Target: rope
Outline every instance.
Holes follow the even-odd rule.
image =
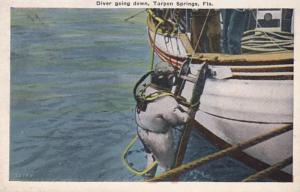
[[[278,47],[278,49],[272,50],[271,49],[271,52],[275,51],[282,51],[282,49],[284,50],[288,50],[286,49],[285,48],[280,46],[280,45],[276,43],[276,41],[270,37],[269,36],[269,34],[274,34],[271,32],[267,32],[262,30],[258,30],[263,33],[264,33],[265,36],[269,38],[270,41],[271,42],[276,46]],[[251,14],[256,21],[256,17],[257,16],[255,16],[253,11],[249,11],[251,12]],[[265,51],[261,50],[257,50],[260,52],[265,52],[263,51],[269,52],[270,52],[270,51],[264,50]],[[261,27],[261,26],[257,21],[256,24],[257,22],[257,26]]]
[[[135,85],[133,91],[134,98],[137,103],[140,101],[140,98],[138,97],[137,90],[140,85],[147,77],[153,73],[153,71],[149,71],[149,72],[143,75],[138,81]],[[145,89],[143,91],[147,88],[145,86]],[[142,91],[142,93],[141,96],[143,93]]]
[[[206,156],[190,162],[165,172],[158,176],[148,180],[146,181],[161,181],[167,178],[172,177],[173,177],[179,174],[193,169],[211,161],[214,160],[221,158],[225,156],[233,153],[240,150],[243,150],[250,147],[269,139],[286,132],[292,130],[292,124],[279,128],[274,130],[270,132],[253,138],[244,142],[233,145],[232,146],[225,149]]]
[[[174,34],[177,29],[177,24],[173,22],[162,18],[155,15],[151,9],[147,9],[148,15],[148,16],[152,18],[158,22],[156,26],[155,27],[154,35],[152,44],[151,44],[152,48],[151,53],[150,66],[150,70],[153,70],[154,62],[154,52],[156,40],[156,36],[159,29],[161,25],[167,23],[171,25],[173,30],[169,31],[169,34]],[[169,11],[168,9],[165,14],[165,18],[166,17]],[[151,43],[151,41],[149,42]]]
[[[137,16],[145,11],[147,9],[143,9],[145,10],[140,11],[133,15],[124,19],[124,21],[127,21]]]
[[[174,97],[174,94],[173,94],[169,92],[161,91],[157,91],[159,92],[155,92],[150,94],[146,96],[145,95],[145,100],[149,102],[153,101],[159,98],[167,96],[171,96]]]
[[[268,34],[268,37],[266,38],[270,39],[272,37],[270,36],[280,37],[278,38],[293,40],[293,34],[289,33],[290,32],[278,31],[266,31],[258,29],[253,29],[255,30],[249,30],[244,32],[243,34],[246,35],[250,34],[255,32],[256,33],[261,36],[264,35]],[[248,37],[248,39],[251,39],[251,37]],[[244,39],[245,39],[245,37],[241,38]]]
[[[241,40],[241,46],[243,50],[257,52],[275,52],[292,50],[294,46],[293,37],[294,36],[289,33],[285,32],[269,32],[257,29],[256,30],[252,30],[245,32],[243,37]]]
[[[129,165],[129,164],[126,158],[128,154],[128,153],[131,148],[135,143],[137,141],[138,135],[136,134],[132,139],[125,149],[122,156],[122,160],[125,166],[129,171],[138,176],[142,176],[144,175],[152,169],[157,165],[157,161],[156,161],[149,166],[147,167],[143,170],[138,170]]]
[[[281,169],[292,163],[293,159],[294,158],[290,157],[286,159],[273,165],[268,168],[254,174],[248,177],[241,181],[244,182],[250,182],[257,181],[257,180],[267,176],[271,174],[276,171]]]
[[[151,45],[152,47],[151,54],[150,65],[150,69],[152,72],[154,65],[154,57],[156,38],[157,33],[161,24],[162,24],[166,21],[161,18],[156,16],[155,16],[153,12],[149,9],[147,9],[148,15],[148,17],[151,17],[157,21],[158,23],[155,27],[154,35],[153,39],[153,43]],[[151,41],[149,42],[151,43]]]

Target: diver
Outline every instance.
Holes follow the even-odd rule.
[[[159,166],[164,170],[170,169],[174,165],[176,151],[174,146],[173,129],[176,126],[181,125],[187,122],[188,114],[180,106],[171,92],[176,74],[173,67],[167,63],[161,62],[155,66],[154,71],[150,73],[151,77],[151,83],[139,94],[136,93],[136,86],[134,90],[137,102],[136,113],[136,122],[138,126],[137,131],[139,137],[144,146],[145,151],[147,155],[147,167],[148,167],[157,160]],[[157,166],[147,173],[146,177],[151,177],[155,176]]]

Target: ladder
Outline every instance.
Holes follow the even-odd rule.
[[[192,96],[189,103],[184,103],[185,105],[189,107],[188,112],[189,117],[184,127],[179,143],[177,147],[175,163],[174,162],[174,167],[177,167],[181,165],[183,161],[188,142],[191,131],[192,126],[190,124],[191,120],[193,120],[198,109],[200,104],[200,98],[203,92],[204,86],[205,86],[205,82],[209,74],[208,64],[204,63],[203,63],[201,68],[199,69],[195,78],[187,76],[191,73],[190,66],[190,59],[187,59],[185,63],[183,65],[180,71],[178,76],[178,80],[176,88],[174,94],[176,98],[182,99],[181,95],[186,82],[190,82],[194,84],[192,95]],[[179,100],[179,103],[183,103],[182,101],[180,102]]]

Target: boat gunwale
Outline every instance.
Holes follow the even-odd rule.
[[[274,62],[283,60],[288,61],[293,64],[294,60],[294,50],[288,51],[287,51],[263,53],[245,54],[233,55],[221,53],[200,53],[198,52],[194,53],[194,50],[191,45],[190,40],[189,42],[185,42],[185,43],[189,43],[188,47],[191,47],[192,51],[185,48],[187,53],[186,57],[190,56],[193,60],[203,61],[210,62],[220,62],[220,63],[224,62],[228,63],[245,62]],[[147,21],[148,30],[152,32],[153,33],[155,33],[155,25],[152,20],[150,16],[148,16]],[[170,37],[180,38],[181,35],[186,35],[185,33],[171,34],[163,33],[159,28],[156,32],[160,35],[165,36],[172,36]],[[151,35],[150,33],[149,31],[149,35]],[[151,42],[151,46],[153,46],[152,44]]]

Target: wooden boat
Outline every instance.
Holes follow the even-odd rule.
[[[190,77],[193,77],[196,72],[203,63],[207,63],[212,71],[218,73],[223,77],[211,76],[206,80],[204,89],[200,99],[200,105],[194,119],[206,129],[201,129],[214,143],[224,145],[232,145],[265,133],[288,124],[293,124],[293,49],[289,49],[278,51],[274,51],[259,53],[248,53],[236,55],[232,55],[220,53],[204,53],[196,52],[192,45],[189,33],[179,31],[165,32],[160,23],[167,22],[168,18],[163,19],[156,15],[154,10],[150,10],[147,21],[149,42],[157,56],[162,60],[172,64],[176,69],[180,70],[185,61],[189,58],[191,59],[191,72]],[[285,133],[263,142],[247,149],[235,156],[257,169],[261,169],[279,162],[292,155],[293,147],[293,132],[289,131]],[[274,178],[278,178],[282,181],[292,181],[292,164],[273,174]],[[181,95],[189,101],[193,88],[193,83],[186,82]]]

